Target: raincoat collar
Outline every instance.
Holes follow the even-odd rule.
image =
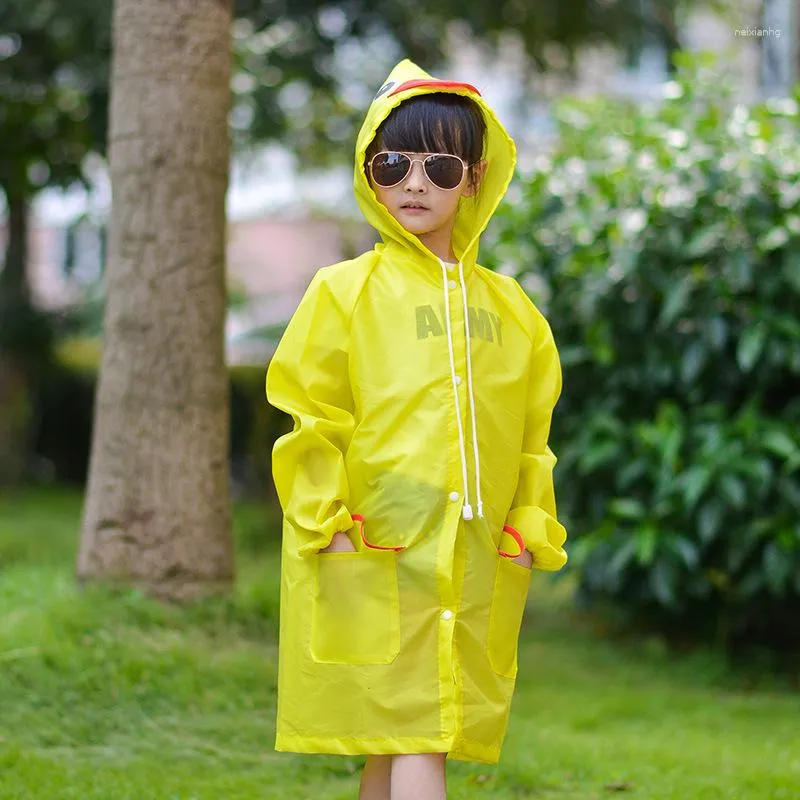
[[[357,138],[355,157],[354,186],[357,201],[366,219],[379,233],[383,241],[377,250],[402,256],[406,264],[429,280],[437,283],[441,280],[440,261],[416,236],[406,231],[379,201],[369,182],[365,169],[365,154],[379,127],[393,109],[403,101],[422,94],[445,91],[467,96],[478,104],[483,112],[487,127],[484,154],[488,166],[477,197],[465,197],[461,199],[453,231],[452,246],[457,259],[462,264],[464,276],[469,276],[477,260],[480,238],[494,212],[505,194],[514,172],[516,157],[514,142],[475,87],[469,84],[436,79],[406,58],[395,66],[373,100]]]

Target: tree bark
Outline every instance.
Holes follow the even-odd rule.
[[[29,382],[24,359],[19,347],[23,322],[30,306],[30,293],[27,279],[29,206],[27,202],[6,190],[8,212],[8,236],[3,268],[0,272],[0,485],[18,485],[24,478],[30,438],[30,413]]]
[[[18,196],[6,189],[6,194],[8,209],[8,236],[3,270],[0,274],[0,290],[5,298],[9,298],[15,302],[23,301],[29,304],[30,296],[26,270],[28,255],[29,205],[24,198]]]
[[[187,600],[230,590],[234,571],[229,499],[229,388],[224,358],[225,288],[225,205],[229,160],[230,3],[210,0],[117,0],[115,6],[109,144],[113,203],[109,227],[104,350],[96,398],[93,437],[77,572],[80,582],[96,579],[136,586],[162,599]]]

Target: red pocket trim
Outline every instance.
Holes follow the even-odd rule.
[[[522,535],[515,529],[509,525],[505,525],[502,531],[509,533],[514,538],[520,549],[518,553],[514,554],[511,554],[501,550],[498,551],[501,556],[508,558],[518,558],[524,551],[525,547]]]
[[[376,545],[371,543],[366,539],[365,532],[365,520],[362,514],[351,514],[351,518],[357,523],[359,524],[361,539],[366,547],[372,549],[390,551],[401,551],[407,548],[405,546],[397,546],[391,547]]]

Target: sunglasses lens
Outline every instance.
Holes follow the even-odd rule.
[[[437,187],[444,189],[454,189],[461,183],[464,173],[464,165],[460,159],[451,155],[440,154],[429,156],[425,161],[425,170],[428,177]]]
[[[395,152],[385,152],[377,154],[372,162],[371,169],[373,179],[375,183],[383,187],[388,187],[393,186],[401,181],[409,173],[411,162],[409,157],[401,153]]]

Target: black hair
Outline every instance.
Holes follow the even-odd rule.
[[[402,102],[394,108],[380,126],[366,153],[367,165],[375,153],[385,150],[395,150],[409,152],[440,152],[460,156],[469,165],[468,176],[471,184],[475,185],[478,174],[478,164],[483,156],[486,124],[481,108],[472,100],[462,95],[444,92],[436,92],[419,95]]]

